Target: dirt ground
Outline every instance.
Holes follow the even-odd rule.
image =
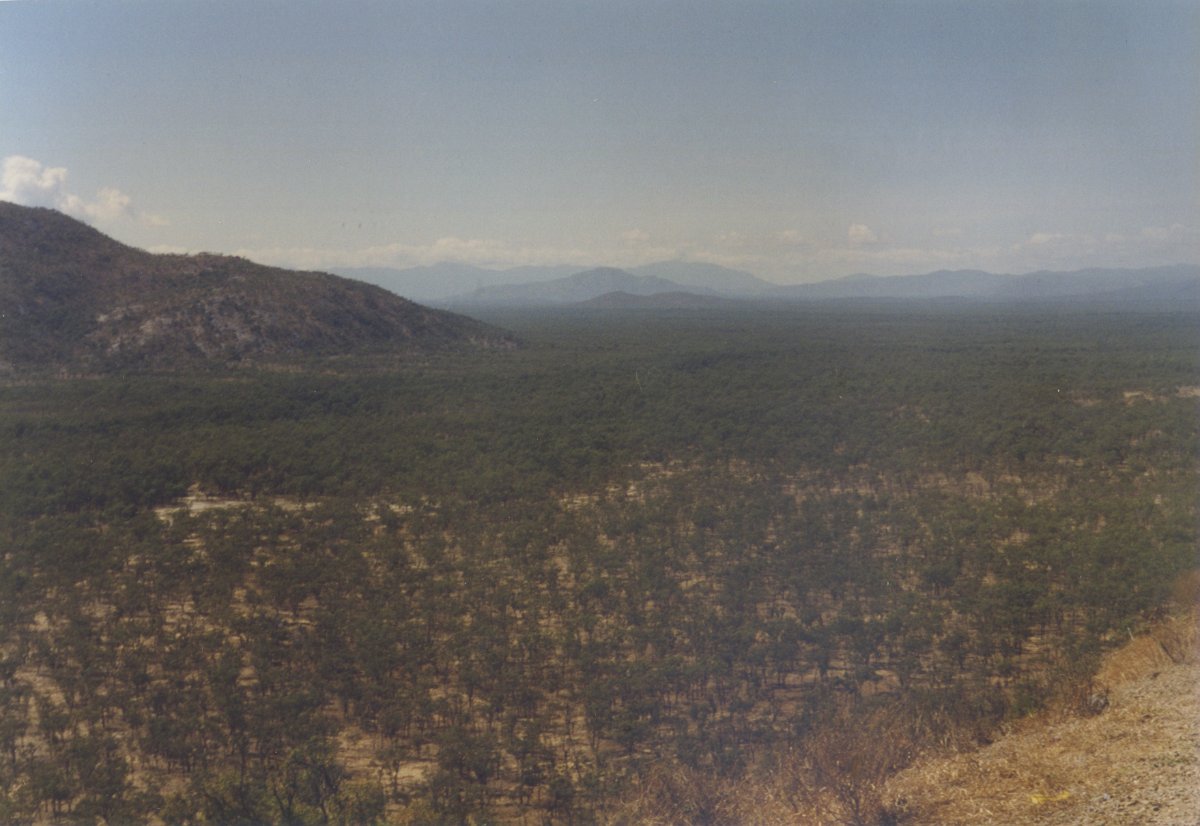
[[[1047,714],[1014,727],[1007,735],[978,751],[922,761],[891,780],[885,796],[906,824],[1020,824],[1107,826],[1131,824],[1200,825],[1200,657],[1197,648],[1196,615],[1168,622],[1110,654],[1096,680],[1107,692],[1107,706],[1095,716]]]

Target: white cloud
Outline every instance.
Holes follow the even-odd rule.
[[[744,249],[753,244],[753,240],[744,233],[736,231],[729,231],[727,232],[720,232],[713,236],[713,242],[719,247],[725,249]]]
[[[1041,232],[1035,232],[1026,240],[1025,244],[1033,246],[1060,243],[1069,240],[1069,236],[1061,233]]]
[[[163,227],[171,225],[171,221],[167,217],[154,213],[138,211],[138,219],[143,225],[154,227]]]
[[[130,218],[151,226],[163,226],[169,223],[165,217],[133,210],[131,198],[118,189],[110,187],[101,188],[91,201],[67,190],[68,170],[64,167],[47,167],[37,160],[19,155],[11,155],[4,158],[0,174],[0,199],[27,206],[50,207],[83,221],[107,223],[124,218]]]
[[[448,236],[425,243],[393,243],[353,249],[326,247],[266,247],[237,249],[232,253],[264,263],[296,269],[317,270],[350,267],[407,267],[451,261],[498,269],[521,265],[635,266],[656,261],[682,259],[744,269],[785,284],[802,274],[825,277],[866,269],[887,274],[922,271],[952,266],[974,266],[982,256],[995,257],[997,250],[923,248],[891,245],[870,233],[877,241],[820,248],[798,231],[784,231],[755,236],[730,231],[714,235],[705,243],[671,245],[639,241],[641,236],[618,232],[609,245],[595,244],[574,247],[522,245],[495,239]]]
[[[1165,227],[1146,227],[1142,229],[1140,235],[1142,239],[1149,241],[1167,241],[1185,238],[1189,233],[1186,227],[1178,223]]]
[[[1074,258],[1084,262],[1089,256],[1104,254],[1103,245],[1112,243],[1113,234],[1099,238],[1091,233],[1078,233],[1042,232],[1033,233],[1023,241],[1014,244],[1012,249],[1015,254],[1033,256],[1027,259],[1030,266],[1068,266]],[[1087,266],[1091,263],[1082,263],[1078,266]]]
[[[999,272],[1029,272],[1041,269],[1075,269],[1091,266],[1142,266],[1195,260],[1200,238],[1196,231],[1177,225],[1104,234],[1039,231],[991,244],[958,244],[950,238],[932,244],[894,242],[861,224],[860,229],[825,247],[798,231],[773,231],[757,235],[733,231],[712,234],[703,240],[666,242],[639,229],[620,231],[573,245],[536,244],[497,239],[448,236],[422,241],[406,241],[347,249],[333,246],[287,246],[244,248],[232,252],[261,263],[306,270],[325,270],[346,267],[408,267],[450,261],[497,269],[523,265],[554,265],[631,267],[656,261],[682,259],[743,269],[781,283],[827,278],[859,271],[884,275],[909,274],[944,269],[976,268]]]
[[[101,221],[109,221],[132,214],[131,198],[115,188],[102,188],[97,194],[97,199],[90,204],[85,204],[84,208],[91,217]]]
[[[570,265],[585,268],[597,266],[631,267],[659,261],[686,257],[692,260],[710,260],[710,256],[687,246],[676,246],[654,242],[649,234],[632,236],[627,232],[611,236],[604,242],[573,246],[523,244],[491,238],[464,238],[448,236],[422,243],[397,242],[349,249],[332,247],[303,246],[243,247],[230,253],[259,262],[283,267],[310,270],[356,267],[386,267],[403,268],[446,262],[454,262],[495,269],[529,265]]]
[[[819,251],[817,256],[821,261],[864,265],[885,269],[891,267],[909,272],[916,272],[925,269],[956,265],[972,260],[973,253],[965,250],[909,247],[890,247],[879,249],[852,248],[830,248]],[[881,274],[896,274],[891,271]]]
[[[594,252],[571,248],[521,246],[495,239],[468,239],[446,236],[427,243],[393,243],[353,249],[301,247],[242,248],[231,253],[257,261],[290,268],[313,269],[348,267],[408,267],[449,261],[491,268],[525,265],[577,263],[586,266],[594,266],[599,259]]]
[[[1200,233],[1176,222],[1166,226],[1153,226],[1136,229],[1073,233],[1038,231],[1011,245],[999,258],[1001,265],[1010,272],[1025,272],[1042,269],[1069,270],[1091,267],[1145,267],[1196,261],[1200,255]]]
[[[37,161],[23,156],[13,155],[5,158],[0,176],[0,199],[28,206],[57,207],[66,199],[65,186],[67,170],[61,167],[45,168]]]
[[[861,245],[877,243],[879,239],[875,232],[865,224],[856,224],[850,224],[847,234],[847,240],[852,245]]]

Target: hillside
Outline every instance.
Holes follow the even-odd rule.
[[[883,734],[839,731],[806,754],[799,750],[767,771],[738,783],[697,789],[686,773],[652,776],[629,801],[619,821],[667,826],[703,805],[715,822],[753,826],[781,826],[802,823],[890,824],[894,826],[1194,826],[1200,818],[1200,651],[1197,647],[1197,615],[1194,608],[1157,623],[1109,653],[1093,679],[1079,684],[1061,683],[1055,707],[1010,723],[986,746],[963,742],[936,748],[889,778],[889,757],[914,751],[902,725]],[[857,783],[848,783],[821,771],[828,761],[858,774]]]
[[[1194,316],[1070,313],[751,311],[736,306],[722,312],[545,312],[511,324],[529,345],[498,359],[487,353],[373,370],[252,370],[9,382],[0,406],[0,823],[797,823],[963,823],[884,796],[886,778],[927,754],[968,753],[1054,705],[1063,685],[1087,684],[1104,650],[1157,615],[1195,564],[1200,328]],[[1122,798],[1128,786],[1083,792],[1050,776],[1013,786],[1024,795]],[[1109,717],[1151,731],[1111,682]],[[1109,745],[1121,758],[1142,745],[1130,735]],[[1163,751],[1161,769],[1174,773],[1187,754]]]
[[[1098,714],[1035,717],[983,749],[919,762],[890,781],[888,795],[906,823],[1089,824],[1195,824],[1200,818],[1200,652],[1197,648],[1196,618],[1195,614],[1163,623],[1110,654],[1096,677],[1097,694],[1105,700]]]
[[[0,369],[6,372],[34,369],[170,368],[189,364],[241,362],[371,351],[429,350],[457,346],[512,346],[511,336],[474,320],[418,305],[380,288],[323,273],[302,273],[262,266],[240,258],[215,255],[155,255],[120,244],[88,226],[55,211],[0,203],[0,305],[6,309],[0,327]]]

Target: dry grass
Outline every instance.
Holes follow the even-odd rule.
[[[1095,680],[1102,685],[1113,686],[1123,684],[1163,670],[1177,664],[1196,663],[1200,658],[1197,647],[1200,643],[1200,635],[1194,615],[1172,617],[1155,627],[1147,634],[1133,638],[1125,645],[1107,656]]]
[[[802,826],[806,824],[845,824],[849,826],[872,826],[892,822],[883,795],[887,777],[913,757],[914,745],[920,735],[913,720],[892,709],[880,709],[873,713],[853,715],[849,708],[840,708],[822,725],[805,737],[797,750],[772,755],[769,763],[740,780],[724,779],[707,772],[672,763],[656,766],[643,777],[611,822],[621,824],[702,824],[706,826]]]
[[[650,771],[612,822],[626,824],[734,824],[752,826],[823,824],[1052,824],[1200,824],[1200,611],[1185,608],[1107,656],[1094,680],[1081,692],[1063,692],[1058,706],[1022,722],[993,745],[920,761],[896,775],[890,773],[910,759],[916,743],[930,741],[921,721],[895,713],[849,719],[834,719],[805,739],[803,750],[779,756],[771,767],[734,783],[685,767],[664,764]],[[1200,575],[1181,585],[1180,606],[1195,606],[1200,587]],[[1092,696],[1102,696],[1108,705],[1085,708]]]
[[[1180,583],[1176,613],[1107,655],[1094,679],[1081,689],[1061,692],[1056,705],[1014,725],[998,740],[983,749],[960,746],[956,752],[923,758],[898,773],[892,773],[911,759],[917,744],[930,742],[923,722],[901,712],[849,719],[830,719],[793,753],[775,756],[773,763],[734,783],[678,764],[662,764],[648,772],[610,822],[622,824],[697,824],[751,826],[830,824],[881,826],[885,824],[1028,824],[1105,826],[1127,824],[1200,824],[1200,574]]]
[[[1197,649],[1199,616],[1194,609],[1162,623],[1106,657],[1095,682],[1107,691],[1108,707],[1092,717],[1044,715],[1021,726],[986,748],[918,763],[890,780],[884,799],[906,824],[1200,824],[1200,657]]]

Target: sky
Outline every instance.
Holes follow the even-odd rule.
[[[742,269],[779,283],[802,283],[864,272],[886,275],[969,268],[1006,272],[1200,262],[1200,3],[1146,1],[778,2],[691,0],[536,0],[356,2],[181,0],[0,1],[0,199],[61,209],[126,243],[155,251],[222,252],[295,268],[403,267],[451,260],[494,268],[539,264],[631,266],[670,259],[705,261]]]

